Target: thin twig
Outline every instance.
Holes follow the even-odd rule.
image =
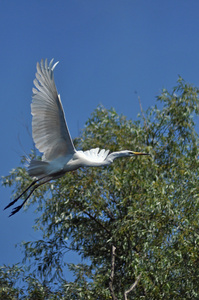
[[[125,291],[124,295],[124,299],[127,300],[128,300],[127,295],[135,288],[139,281],[141,277],[142,273],[140,273],[140,274],[137,278],[135,282],[133,283],[129,289]]]
[[[114,274],[115,264],[115,252],[116,248],[113,244],[112,246],[111,262],[111,273],[109,279],[109,287],[111,294],[113,300],[117,300],[117,296],[116,298],[113,287]]]
[[[140,97],[138,95],[138,99],[141,113],[144,120],[144,126],[146,130],[148,129],[147,125],[146,116],[145,118],[144,112],[142,106]]]

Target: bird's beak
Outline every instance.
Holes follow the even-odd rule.
[[[140,152],[136,152],[132,151],[133,154],[136,155],[149,155],[151,154]]]

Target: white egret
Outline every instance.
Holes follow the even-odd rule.
[[[53,65],[53,58],[50,62],[48,67],[47,58],[45,61],[41,60],[41,64],[37,63],[37,70],[34,84],[31,108],[32,120],[32,134],[35,145],[38,150],[43,153],[42,160],[31,160],[28,167],[28,174],[34,178],[33,182],[14,200],[5,207],[6,209],[15,203],[30,189],[29,193],[22,204],[13,209],[10,215],[13,215],[19,211],[36,188],[54,179],[62,177],[66,172],[75,170],[81,167],[95,167],[106,166],[112,163],[116,158],[123,157],[128,157],[136,155],[150,155],[145,153],[126,150],[115,152],[109,154],[109,150],[101,149],[97,148],[85,151],[77,151],[74,146],[67,126],[61,101],[60,95],[58,95],[54,80],[53,71],[58,62]]]

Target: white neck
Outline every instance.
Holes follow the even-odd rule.
[[[131,155],[128,150],[121,150],[123,151],[114,152],[110,153],[107,157],[106,161],[110,162],[109,163],[109,164],[113,162],[116,158],[124,157],[128,157],[131,156]]]

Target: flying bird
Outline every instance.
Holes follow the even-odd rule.
[[[33,178],[33,182],[15,199],[6,206],[5,210],[14,204],[27,192],[29,192],[22,204],[13,209],[10,215],[11,216],[18,212],[20,210],[36,188],[52,180],[64,176],[66,172],[72,171],[82,167],[97,167],[106,166],[112,163],[116,158],[123,157],[129,157],[137,155],[150,155],[146,153],[125,150],[109,153],[109,150],[96,148],[85,151],[77,151],[75,148],[68,129],[60,96],[57,91],[54,79],[54,70],[58,62],[53,65],[53,58],[48,65],[47,58],[44,63],[43,58],[40,64],[37,62],[37,68],[36,77],[33,82],[34,83],[31,107],[32,121],[32,136],[36,147],[43,155],[41,160],[32,159],[29,164],[28,169],[28,174]]]

